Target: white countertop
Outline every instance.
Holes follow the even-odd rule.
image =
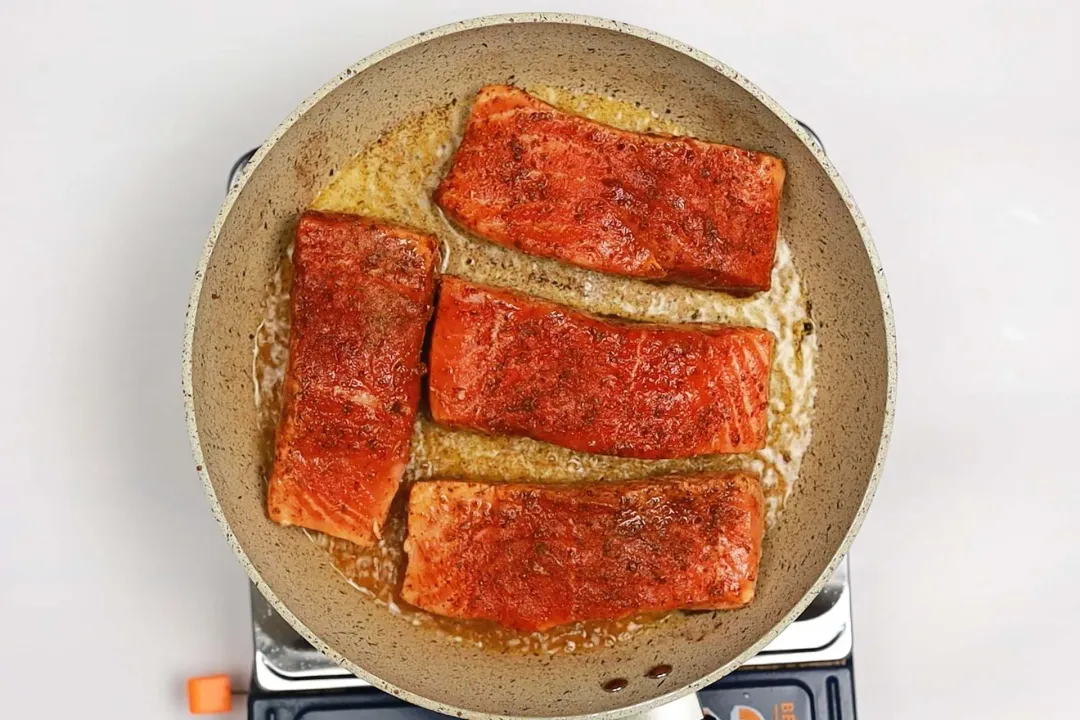
[[[1080,646],[1080,474],[1076,469],[1080,403],[1077,199],[1080,194],[1079,12],[1074,2],[862,2],[580,2],[332,3],[316,15],[306,5],[273,1],[157,3],[106,0],[96,3],[3,3],[0,10],[0,192],[4,210],[0,462],[6,518],[0,528],[0,601],[6,640],[0,663],[0,698],[12,717],[184,717],[183,682],[188,675],[225,671],[246,683],[250,661],[247,584],[209,512],[189,458],[180,388],[179,360],[185,304],[200,246],[221,201],[225,174],[236,155],[260,143],[296,104],[339,70],[385,44],[420,30],[469,16],[526,9],[570,9],[647,26],[693,44],[736,68],[817,130],[868,218],[890,283],[899,333],[900,387],[895,432],[884,481],[853,554],[858,705],[863,719],[1004,718],[1075,716],[1076,651]]]

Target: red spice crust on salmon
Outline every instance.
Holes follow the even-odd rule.
[[[705,454],[740,453],[763,448],[766,442],[773,336],[765,329],[707,325],[656,325],[603,319],[533,297],[478,285],[447,275],[441,284],[430,350],[429,402],[433,419],[442,424],[486,433],[526,436],[583,452],[646,459],[679,458]]]
[[[294,277],[290,300],[292,319],[288,363],[284,385],[284,406],[276,437],[275,458],[268,489],[269,518],[284,525],[298,525],[367,546],[376,542],[408,460],[412,432],[420,395],[421,349],[432,307],[437,249],[435,237],[354,215],[308,211],[299,220],[293,257]]]
[[[408,562],[402,592],[405,601],[434,613],[455,618],[484,619],[524,631],[540,631],[575,621],[610,619],[677,609],[724,609],[742,607],[753,599],[761,551],[763,498],[757,476],[738,472],[727,474],[661,477],[636,482],[566,485],[488,484],[451,480],[418,482],[410,489],[407,543]]]
[[[769,289],[780,218],[779,208],[785,171],[781,160],[766,154],[691,138],[623,131],[558,109],[513,86],[491,85],[479,90],[452,166],[435,193],[435,201],[455,223],[490,242],[602,272],[748,294]]]

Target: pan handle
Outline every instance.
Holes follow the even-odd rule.
[[[706,717],[706,713],[701,704],[697,693],[690,693],[671,702],[651,709],[642,713],[629,716],[626,720],[702,720]]]
[[[824,146],[816,132],[807,124],[801,120],[795,119],[795,121],[810,137],[812,141],[823,154],[826,153]]]
[[[226,191],[230,191],[241,173],[255,153],[257,152],[258,148],[253,148],[238,158],[232,167],[229,173]]]

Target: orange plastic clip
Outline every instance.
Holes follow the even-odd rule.
[[[190,714],[209,714],[229,712],[232,708],[232,696],[230,679],[228,675],[221,674],[217,675],[189,678],[187,682],[187,692]]]

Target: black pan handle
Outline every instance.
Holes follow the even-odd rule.
[[[237,180],[240,174],[245,167],[259,148],[253,148],[239,157],[234,163],[229,173],[226,189],[227,193],[231,189]]]
[[[822,153],[826,153],[824,146],[816,132],[806,123],[800,120],[796,119],[795,122],[809,135],[811,139],[821,151]]]

